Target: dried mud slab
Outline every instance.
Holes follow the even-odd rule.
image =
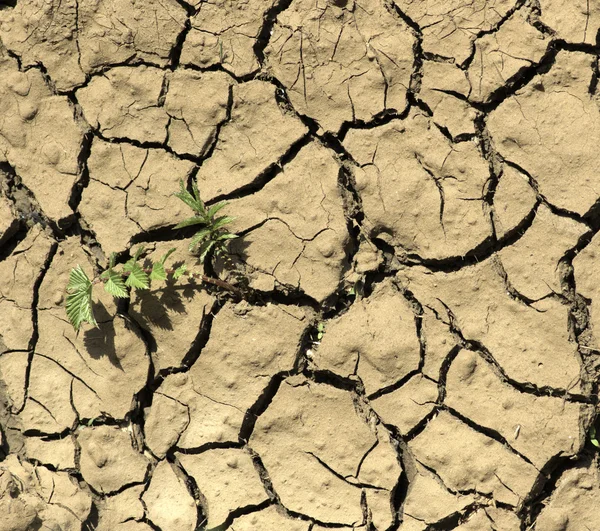
[[[390,280],[377,286],[370,297],[356,302],[347,312],[337,319],[326,323],[326,328],[320,344],[314,354],[314,363],[317,369],[333,372],[344,377],[355,375],[359,377],[363,383],[367,394],[371,394],[383,388],[393,385],[418,368],[420,360],[420,347],[413,310]]]
[[[278,174],[256,193],[233,201],[224,211],[236,216],[232,228],[244,236],[233,241],[231,249],[248,266],[247,275],[251,287],[265,291],[270,291],[279,286],[293,290],[299,289],[319,302],[323,301],[337,289],[347,264],[345,250],[349,241],[343,204],[344,200],[338,181],[340,166],[330,151],[320,144],[313,142],[303,148]]]
[[[166,461],[161,461],[153,471],[149,487],[142,496],[143,503],[147,509],[146,513],[150,521],[164,531],[192,531],[196,530],[197,510],[195,501],[188,491],[182,472],[178,474],[173,465]]]
[[[474,55],[467,73],[471,88],[469,96],[470,100],[480,102],[488,100],[490,95],[514,79],[521,70],[539,62],[546,52],[550,38],[530,24],[526,13],[521,9],[503,23],[497,31],[484,35],[476,41]]]
[[[520,528],[521,522],[517,515],[508,511],[492,507],[487,507],[478,510],[467,518],[468,519],[456,528],[457,531],[491,531],[515,529],[516,530]]]
[[[221,65],[227,71],[238,77],[248,76],[258,70],[259,62],[254,50],[263,27],[263,19],[267,12],[276,4],[276,0],[252,0],[241,2],[230,2],[226,0],[213,0],[205,2],[201,0],[189,0],[188,4],[196,6],[197,12],[191,19],[191,29],[182,48],[181,64],[205,68]]]
[[[469,58],[472,52],[473,43],[481,33],[489,33],[500,25],[505,17],[513,10],[516,4],[515,0],[452,0],[441,2],[434,0],[425,0],[417,3],[411,0],[394,0],[394,4],[420,28],[423,35],[423,52],[455,60],[459,65]]]
[[[81,449],[80,466],[81,473],[86,482],[96,491],[100,493],[114,493],[121,490],[127,485],[144,482],[146,477],[149,465],[148,459],[133,447],[131,437],[128,431],[115,426],[95,426],[90,428],[82,427],[77,431],[77,440]]]
[[[522,459],[500,443],[471,428],[446,412],[440,412],[438,416],[428,424],[424,431],[409,443],[409,448],[419,463],[432,470],[439,476],[445,486],[453,492],[468,494],[474,492],[511,506],[520,506],[528,496],[538,476],[536,468]]]
[[[392,491],[401,472],[396,453],[384,435],[378,436],[357,413],[351,394],[327,385],[293,380],[283,382],[269,407],[259,418],[249,443],[260,456],[283,506],[294,513],[302,514],[323,523],[351,526],[360,524],[363,520],[360,497],[365,494],[374,519],[385,523],[384,529],[392,523],[391,500]],[[338,436],[341,432],[345,435],[341,440]]]
[[[43,65],[59,90],[66,91],[85,83],[86,75],[106,65],[141,60],[164,66],[168,63],[179,35],[184,28],[187,12],[174,0],[151,0],[141,3],[130,0],[123,2],[115,0],[36,0],[29,2],[18,2],[14,10],[0,11],[0,39],[11,52],[19,57],[24,66]]]
[[[34,227],[27,235],[15,248],[12,254],[0,263],[0,353],[10,350],[27,350],[34,331],[33,315],[32,313],[35,295],[34,286],[41,276],[45,265],[54,251],[55,245],[51,239],[38,227]]]
[[[567,402],[560,398],[547,397],[524,393],[502,382],[501,378],[494,372],[493,367],[482,359],[478,353],[462,350],[454,360],[447,374],[444,403],[462,416],[479,425],[492,430],[501,436],[505,443],[529,460],[536,468],[541,469],[552,459],[559,456],[566,457],[577,455],[583,447],[585,439],[583,423],[589,412],[589,408],[585,405]]]
[[[546,25],[556,32],[558,37],[570,42],[577,43],[595,44],[598,30],[600,27],[600,10],[597,4],[583,0],[575,0],[565,4],[557,0],[540,0],[541,15],[540,20]]]
[[[26,462],[20,462],[14,454],[6,458],[0,465],[0,509],[3,515],[3,528],[8,531],[38,528],[43,525],[51,529],[79,529],[88,517],[92,506],[92,500],[90,494],[81,488],[66,472],[54,472],[44,467],[36,467]]]
[[[197,455],[189,454],[177,454],[178,459],[186,471],[194,480],[205,501],[204,511],[207,516],[205,529],[222,529],[234,512],[247,511],[250,507],[255,507],[268,500],[267,493],[260,480],[249,453],[240,449],[214,449]]]
[[[413,65],[412,51],[415,39],[410,29],[403,21],[385,8],[383,4],[374,3],[364,6],[353,0],[341,2],[315,2],[311,0],[294,0],[286,10],[279,14],[265,53],[267,69],[285,86],[292,105],[298,112],[315,120],[326,131],[337,132],[344,122],[369,121],[376,115],[386,110],[402,111],[406,104],[406,93],[409,86]]]
[[[180,200],[172,195],[179,190],[179,180],[186,182],[194,167],[192,162],[178,159],[162,149],[146,149],[127,144],[115,144],[96,139],[93,143],[88,163],[90,183],[83,191],[79,209],[90,228],[95,234],[105,253],[124,251],[130,244],[131,238],[141,232],[149,231],[169,225],[174,225],[182,219],[189,216],[190,211]]]
[[[146,487],[144,484],[127,488],[117,494],[94,501],[98,511],[98,529],[114,529],[118,531],[147,531],[151,529],[147,524],[135,522],[144,518],[145,510],[141,498],[142,494]]]
[[[589,315],[588,332],[586,339],[587,347],[600,348],[600,279],[597,265],[600,254],[600,235],[595,235],[586,247],[575,256],[572,263],[574,271],[577,292],[589,301],[588,306]]]
[[[523,169],[537,185],[540,192],[553,206],[584,215],[599,197],[598,170],[600,166],[600,159],[593,140],[600,134],[600,111],[595,96],[589,92],[594,60],[584,53],[560,51],[549,71],[538,75],[528,84],[502,103],[488,118],[488,128],[496,148],[503,158]]]
[[[504,374],[514,382],[533,384],[541,388],[548,387],[576,392],[580,391],[580,362],[576,344],[570,337],[567,327],[567,307],[557,300],[549,298],[532,304],[511,297],[499,272],[491,259],[450,273],[439,272],[433,273],[419,267],[402,270],[397,277],[420,303],[431,307],[443,321],[456,327],[465,339],[477,341],[498,364]]]
[[[226,195],[250,185],[269,169],[279,162],[284,154],[288,152],[293,144],[306,135],[307,129],[296,116],[285,112],[278,106],[275,96],[275,87],[269,83],[257,80],[234,86],[232,92],[233,103],[231,109],[229,120],[221,129],[212,154],[201,166],[197,175],[198,186],[201,191],[203,199],[208,201],[218,196]]]
[[[279,511],[276,507],[271,506],[263,510],[239,517],[234,520],[230,528],[233,531],[253,531],[257,529],[264,531],[279,531],[284,528],[287,531],[311,531],[315,529],[310,523],[303,520],[293,519]]]
[[[356,186],[361,198],[371,237],[378,237],[403,251],[416,254],[425,259],[441,259],[463,255],[489,237],[491,228],[485,214],[483,201],[484,187],[489,177],[488,165],[474,142],[452,144],[425,115],[417,111],[412,113],[404,120],[394,120],[387,124],[373,129],[351,130],[344,140],[344,144],[359,165],[355,172]]]
[[[580,529],[593,528],[597,521],[596,509],[600,496],[600,485],[598,479],[598,470],[596,462],[588,464],[579,464],[572,468],[565,471],[558,480],[556,487],[550,499],[545,501],[545,506],[536,520],[535,531],[552,531],[556,530],[573,531]]]
[[[72,211],[69,205],[73,186],[80,177],[79,157],[86,126],[75,118],[73,110],[67,97],[53,94],[51,87],[47,84],[41,71],[34,68],[25,72],[19,71],[16,61],[6,55],[4,49],[0,48],[0,161],[9,163],[21,178],[23,182],[34,194],[43,212],[57,222],[72,215]],[[53,134],[56,129],[60,130],[60,135]]]
[[[177,403],[160,401],[152,405],[147,414],[150,419],[156,414],[156,409],[165,405],[171,413],[170,425],[180,427],[165,438],[163,423],[146,423],[146,435],[151,442],[153,451],[167,452],[167,446],[176,444],[181,448],[194,448],[213,442],[237,441],[247,413],[277,375],[286,374],[294,368],[301,339],[307,324],[303,315],[293,308],[270,304],[263,307],[249,307],[245,302],[238,305],[228,304],[219,311],[212,324],[210,338],[201,353],[199,358],[188,373],[173,374],[166,377],[158,392]],[[176,403],[182,404],[184,408],[178,407]]]

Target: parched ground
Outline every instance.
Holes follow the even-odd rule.
[[[598,451],[593,445],[600,371],[600,108],[598,92],[600,5],[584,0],[9,0],[0,3],[0,531],[48,530],[119,531],[323,531],[330,529],[365,531],[591,531],[599,529],[600,479]],[[210,286],[181,283],[137,293],[118,304],[100,288],[93,297],[99,326],[74,333],[65,315],[65,289],[70,269],[79,263],[90,277],[98,276],[114,251],[123,264],[131,248],[143,242],[154,261],[175,246],[171,261],[190,261],[187,231],[173,228],[191,212],[173,194],[181,181],[197,183],[208,205],[228,199],[227,213],[236,216],[230,260],[208,264],[204,273],[243,287],[243,300]]]

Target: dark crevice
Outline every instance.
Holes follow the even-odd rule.
[[[255,55],[261,67],[264,66],[265,58],[265,50],[269,43],[272,32],[278,15],[287,9],[292,4],[293,0],[277,0],[264,14],[262,27],[254,44],[253,49]]]
[[[182,476],[185,480],[186,487],[189,493],[196,502],[197,510],[196,531],[202,531],[206,528],[207,514],[207,510],[208,504],[206,499],[199,488],[197,483],[193,476],[188,473],[179,461],[175,455],[168,457],[169,462],[176,466]]]

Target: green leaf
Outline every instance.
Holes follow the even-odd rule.
[[[182,180],[180,180],[180,191],[174,194],[177,197],[181,200],[193,210],[201,214],[205,214],[205,208],[203,203],[200,199],[199,195],[195,181],[194,181],[193,185],[194,191],[196,198],[193,196],[186,190]]]
[[[210,229],[203,229],[196,233],[191,240],[189,245],[189,249],[192,253],[198,245],[209,236],[211,232]]]
[[[118,273],[111,269],[109,269],[100,276],[107,279],[107,280],[104,286],[105,291],[114,296],[120,298],[128,298],[129,296],[128,291],[127,293],[126,285],[120,273]]]
[[[165,255],[161,258],[160,262],[164,267],[165,262],[170,255],[177,250],[175,249],[177,248],[170,248]]]
[[[201,200],[199,190],[197,185],[197,181],[194,177],[194,179],[192,179],[192,190],[194,194],[195,199],[198,205],[200,205],[200,209],[203,214],[206,215],[206,208],[203,201]]]
[[[147,289],[149,286],[149,279],[147,274],[138,263],[134,263],[132,267],[129,275],[125,283],[127,286],[136,288],[137,289]]]
[[[116,259],[116,253],[114,252],[112,252],[109,259],[109,270],[113,268],[114,268]]]
[[[143,252],[144,252],[145,248],[143,245],[140,245],[137,250],[136,250],[134,255],[133,258],[136,262],[139,259]]]
[[[176,280],[180,278],[187,270],[187,265],[185,264],[183,264],[177,268],[173,273],[173,277],[175,281]]]
[[[175,226],[175,229],[183,228],[185,227],[199,224],[204,225],[208,225],[208,221],[205,219],[201,217],[193,217],[185,220],[181,222]]]
[[[225,233],[223,234],[222,234],[215,239],[218,241],[229,240],[234,239],[238,237],[236,234],[229,233]]]
[[[215,231],[220,228],[227,224],[228,224],[235,220],[235,218],[233,217],[227,216],[223,216],[221,217],[220,217],[215,220],[210,225],[211,231]]]
[[[149,280],[166,280],[167,277],[165,269],[163,263],[159,262],[155,262],[153,265],[149,278],[151,279]]]
[[[210,207],[207,213],[207,217],[209,218],[213,218],[217,212],[229,204],[226,202],[221,202],[219,203],[214,205]]]
[[[201,245],[199,249],[199,253],[200,253],[198,258],[201,264],[202,263],[204,262],[209,252],[215,244],[217,242],[208,240],[209,241],[204,241]]]
[[[596,437],[596,428],[593,424],[590,429],[590,440],[592,444],[598,448],[600,448],[600,443]]]
[[[67,288],[66,311],[68,318],[74,329],[78,331],[83,323],[87,322],[97,327],[98,326],[93,314],[92,305],[92,283],[78,264],[77,267],[71,270],[69,281]]]

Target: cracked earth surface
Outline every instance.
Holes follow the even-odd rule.
[[[13,0],[0,2],[0,530],[214,531],[578,531],[599,529],[600,457],[591,442],[597,417],[600,361],[600,98],[598,94],[600,10],[596,2],[581,0]],[[180,180],[198,185],[208,205],[227,199],[225,212],[236,217],[230,258],[205,265],[205,273],[243,287],[243,299],[201,284],[179,284],[135,293],[119,303],[97,288],[94,303],[98,326],[75,334],[65,317],[65,291],[70,269],[79,263],[91,278],[105,269],[110,252],[123,262],[132,247],[144,242],[153,261],[175,246],[174,262],[190,261],[187,231],[173,229],[189,212],[174,196]]]

